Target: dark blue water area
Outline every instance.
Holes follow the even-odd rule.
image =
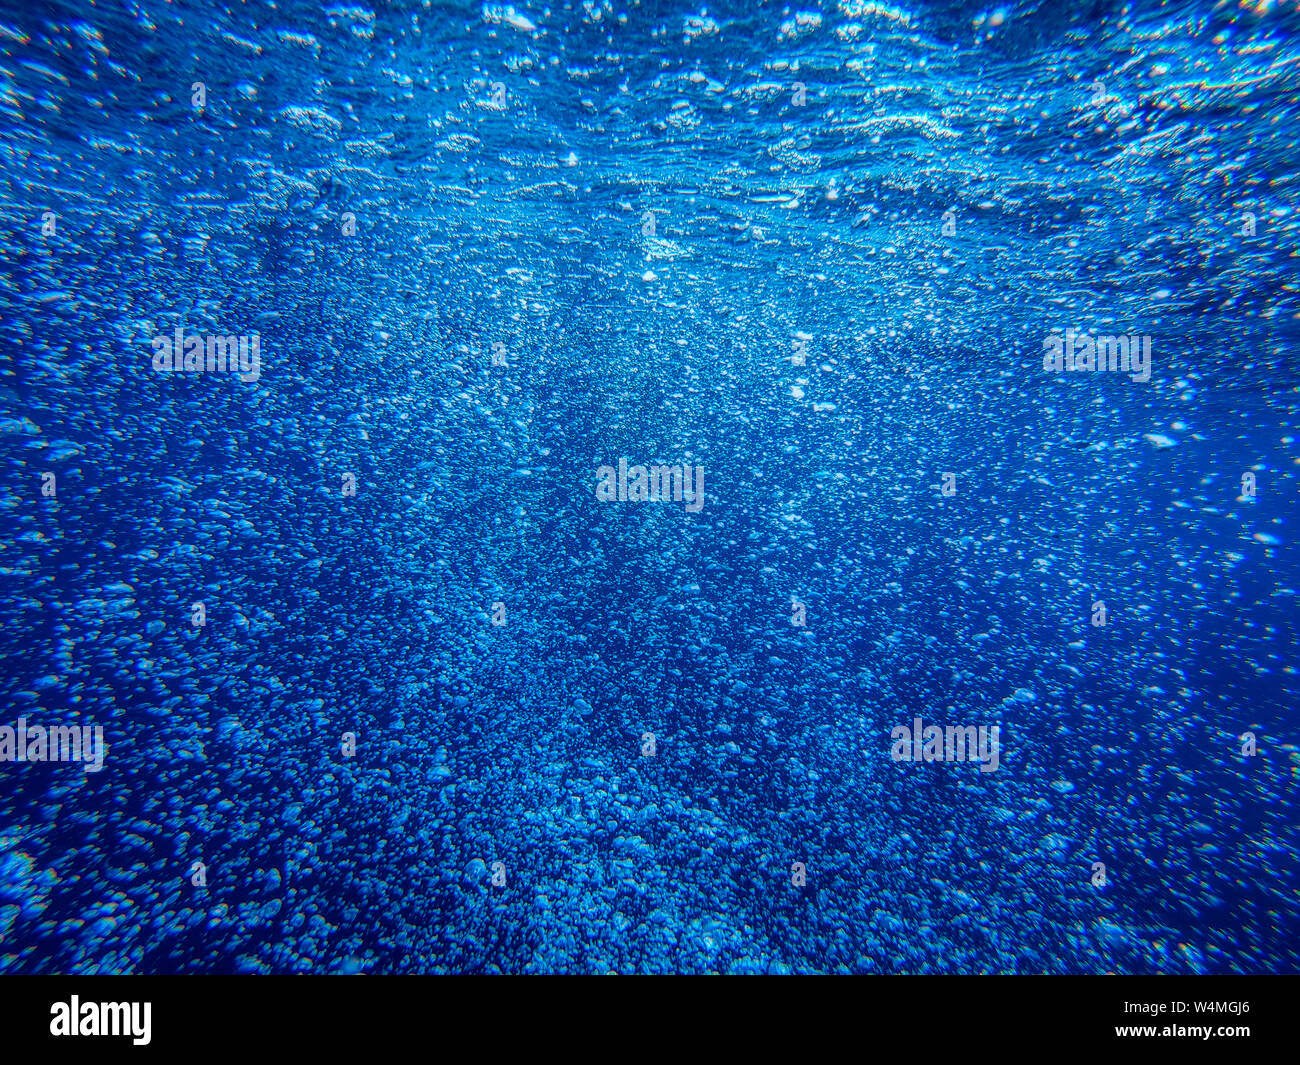
[[[1297,493],[1296,14],[1280,5],[864,3],[241,4],[0,5],[0,615],[0,725],[103,727],[104,769],[0,758],[0,973],[392,972],[1263,973],[1299,970]],[[1150,337],[1150,375],[1044,369],[1045,340],[1066,334]],[[156,370],[154,338],[259,337],[257,378]],[[1000,730],[999,766],[893,758],[894,729],[923,724]],[[601,501],[601,466],[702,467],[704,503]]]

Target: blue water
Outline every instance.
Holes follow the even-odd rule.
[[[1284,3],[577,3],[213,4],[113,0],[0,8],[0,531],[1,726],[103,728],[104,765],[0,760],[0,972],[1268,972],[1300,970],[1298,625],[1297,123],[1300,16]],[[1000,765],[894,759],[894,728],[923,723],[1000,730]],[[1046,338],[1149,337],[1149,376],[1044,368]],[[703,504],[598,499],[599,468],[702,466]],[[259,341],[255,372],[166,372],[153,360],[174,332]]]

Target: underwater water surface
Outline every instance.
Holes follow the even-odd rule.
[[[1255,973],[1300,970],[1298,630],[1300,12],[1286,3],[825,2],[213,3],[5,3],[0,28],[0,972]]]

